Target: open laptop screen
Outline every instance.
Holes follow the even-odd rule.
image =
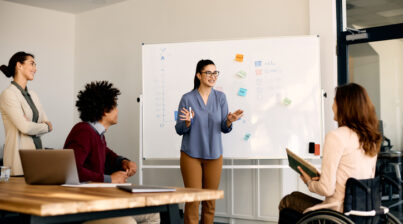
[[[70,149],[62,150],[24,150],[19,150],[25,180],[27,184],[55,185],[66,184],[79,184],[79,182],[76,164],[75,162],[74,151]]]

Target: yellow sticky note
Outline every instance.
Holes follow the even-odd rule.
[[[243,62],[243,56],[244,58],[243,54],[236,54],[235,61],[242,62]]]

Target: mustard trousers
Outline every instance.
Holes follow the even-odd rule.
[[[186,188],[212,189],[216,190],[219,186],[222,168],[223,161],[222,156],[217,159],[200,159],[191,157],[185,153],[181,152],[180,162],[180,166],[184,184]],[[184,224],[199,224],[199,206],[200,202],[190,202],[185,204]],[[215,200],[211,200],[209,201],[203,201],[202,204],[201,220],[201,224],[213,224],[214,219],[215,207]]]

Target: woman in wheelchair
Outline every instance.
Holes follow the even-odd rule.
[[[320,177],[312,178],[309,176],[300,168],[301,174],[301,178],[308,187],[310,191],[317,194],[325,197],[324,201],[312,197],[300,192],[294,192],[282,198],[279,204],[280,216],[279,223],[296,223],[306,212],[321,209],[329,209],[343,213],[343,205],[345,194],[345,188],[347,179],[352,177],[358,179],[363,179],[374,178],[376,165],[377,155],[380,149],[381,135],[378,129],[378,121],[374,106],[364,88],[357,84],[351,83],[346,85],[337,87],[333,105],[334,120],[338,123],[338,128],[328,133],[325,138],[321,173]]]

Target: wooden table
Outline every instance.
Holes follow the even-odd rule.
[[[87,188],[65,187],[53,185],[27,185],[23,178],[10,178],[9,182],[0,182],[0,210],[19,213],[24,221],[24,223],[64,223],[84,221],[103,218],[134,215],[139,214],[160,212],[161,216],[161,223],[180,223],[179,214],[178,203],[220,199],[224,197],[224,192],[221,190],[213,190],[186,188],[176,188],[176,192],[144,193],[130,193],[114,188]]]

